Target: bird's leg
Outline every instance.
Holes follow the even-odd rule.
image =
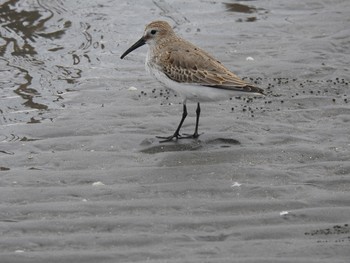
[[[197,104],[196,115],[196,122],[195,131],[193,135],[193,138],[198,138],[199,136],[198,131],[199,119],[201,110],[199,101]]]
[[[201,110],[199,101],[197,104],[196,115],[196,122],[195,131],[193,135],[189,135],[180,137],[180,139],[193,138],[198,138],[199,136],[198,131],[199,119]]]
[[[179,133],[180,130],[184,121],[187,116],[187,108],[185,102],[183,105],[183,111],[182,118],[176,130],[172,136],[164,137],[160,136],[156,136],[158,137],[156,138],[165,139],[159,142],[167,142],[173,140],[175,138],[176,140],[180,138],[182,138],[180,134]]]

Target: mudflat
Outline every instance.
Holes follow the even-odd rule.
[[[182,1],[122,1],[6,1],[0,4],[0,124],[0,262],[280,262],[350,262],[350,167],[349,46],[349,1],[248,1],[244,2]],[[172,135],[180,119],[182,107],[180,97],[150,77],[144,69],[145,47],[140,48],[121,61],[119,56],[141,36],[145,25],[158,19],[168,21],[178,34],[209,52],[239,76],[264,89],[267,95],[262,98],[234,97],[230,100],[203,104],[199,129],[201,136],[196,140],[159,143],[156,135]],[[188,102],[188,115],[182,131],[191,134],[194,130],[196,104]]]

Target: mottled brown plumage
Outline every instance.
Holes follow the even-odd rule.
[[[161,70],[172,80],[181,83],[186,83],[197,84],[205,86],[209,86],[215,88],[230,89],[243,92],[263,93],[263,90],[255,86],[244,81],[228,69],[217,60],[203,50],[197,47],[191,43],[177,36],[169,25],[169,24],[163,21],[156,21],[149,24],[146,28],[151,30],[157,28],[158,30],[157,45],[153,46],[151,62],[155,64]]]

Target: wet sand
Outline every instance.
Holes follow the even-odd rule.
[[[50,3],[22,1],[5,2],[1,5],[0,50],[1,115],[0,138],[0,235],[0,262],[273,262],[348,262],[350,257],[350,157],[349,54],[350,36],[348,16],[350,9],[347,1],[330,1],[269,1],[225,2],[202,1],[187,3],[178,1],[131,1],[120,3],[105,1],[64,2]],[[144,69],[145,46],[121,61],[119,56],[141,36],[145,24],[155,19],[164,19],[171,23],[179,34],[211,53],[236,73],[265,89],[268,96],[261,98],[234,97],[230,100],[203,104],[199,140],[185,140],[160,144],[155,136],[172,134],[181,117],[181,98],[148,76]],[[195,120],[195,103],[188,103],[189,114],[182,132],[193,133]]]

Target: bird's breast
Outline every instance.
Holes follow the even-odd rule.
[[[158,80],[158,81],[162,81],[159,76],[161,69],[158,65],[156,59],[156,58],[153,54],[151,50],[149,50],[146,56],[145,65],[146,70],[150,75]]]

